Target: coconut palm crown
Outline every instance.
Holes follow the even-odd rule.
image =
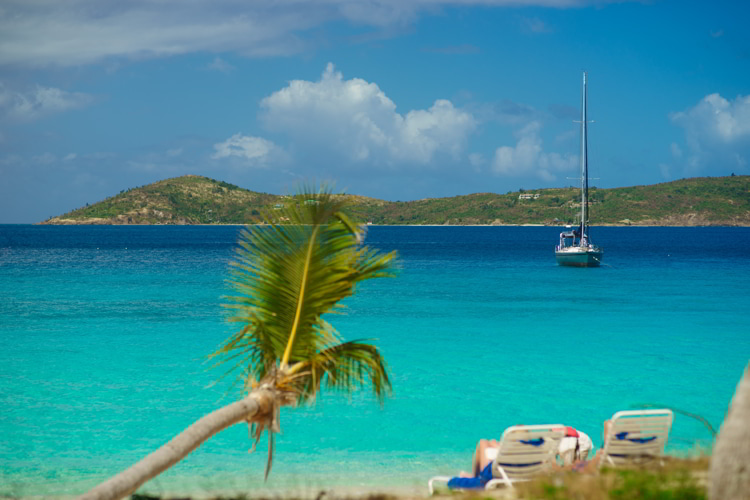
[[[347,200],[324,190],[314,194],[308,190],[292,198],[284,208],[265,214],[268,224],[241,231],[229,283],[236,294],[229,297],[230,321],[241,324],[241,328],[212,355],[221,363],[232,362],[231,370],[240,369],[247,388],[253,388],[272,374],[277,390],[293,391],[300,402],[314,400],[323,380],[327,387],[348,392],[369,382],[380,402],[391,388],[385,361],[376,347],[363,341],[342,342],[334,327],[323,318],[325,314],[340,312],[346,307],[339,302],[354,293],[356,285],[362,280],[395,275],[396,252],[384,254],[362,245],[364,231],[354,224],[343,211]]]

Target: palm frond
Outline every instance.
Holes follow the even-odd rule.
[[[350,393],[355,389],[369,384],[378,400],[382,403],[385,397],[391,390],[391,383],[388,375],[386,362],[376,346],[360,340],[346,342],[330,346],[320,351],[308,359],[300,362],[291,367],[290,373],[297,376],[296,383],[300,388],[301,400],[314,398],[323,383],[330,389]]]
[[[253,227],[241,231],[230,273],[229,284],[234,293],[228,298],[229,320],[243,326],[211,356],[219,358],[219,363],[232,361],[249,377],[259,380],[280,363],[282,367],[305,363],[326,379],[329,387],[342,390],[348,385],[359,386],[364,378],[371,380],[378,398],[390,387],[383,360],[376,348],[367,344],[347,343],[337,351],[338,335],[323,316],[340,310],[342,300],[354,293],[359,282],[368,279],[395,275],[396,252],[385,254],[361,245],[362,232],[344,212],[345,201],[324,189],[315,192],[309,189],[291,198],[283,210],[275,210],[265,214],[267,225]],[[319,387],[320,376],[318,382],[307,387],[313,397]],[[344,364],[337,369],[333,365],[337,359]]]

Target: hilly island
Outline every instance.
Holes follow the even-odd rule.
[[[282,206],[290,197],[252,191],[224,182],[200,176],[188,175],[125,190],[107,199],[46,220],[41,224],[255,224],[274,217],[274,209]],[[589,188],[590,222],[595,225],[726,226],[750,226],[750,176],[689,178],[660,184],[607,189]],[[384,225],[504,225],[532,224],[553,225],[573,223],[580,210],[580,189],[572,187],[515,191],[504,194],[481,193],[445,198],[432,198],[413,201],[388,201],[356,195],[342,194],[349,200],[351,214],[360,221]]]

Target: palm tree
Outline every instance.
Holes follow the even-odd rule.
[[[341,312],[343,306],[339,301],[353,294],[358,283],[367,279],[394,275],[396,253],[383,254],[362,245],[363,233],[344,213],[345,199],[324,189],[316,193],[308,190],[292,198],[283,209],[264,214],[269,224],[241,231],[235,257],[231,264],[231,286],[235,294],[229,298],[230,320],[241,326],[211,357],[219,364],[230,363],[228,374],[240,368],[237,380],[243,383],[246,396],[201,418],[169,442],[134,465],[84,494],[80,499],[117,499],[132,493],[144,483],[178,462],[216,433],[236,423],[249,422],[256,443],[264,430],[268,431],[269,451],[265,474],[269,473],[272,461],[274,432],[279,432],[279,408],[313,401],[322,384],[333,390],[350,391],[369,383],[380,403],[391,388],[385,361],[376,347],[364,341],[342,342],[336,330],[322,317],[327,313]]]
[[[711,500],[750,500],[750,363],[745,369],[743,378],[739,382],[728,412],[721,427],[720,431],[712,452],[708,493]]]

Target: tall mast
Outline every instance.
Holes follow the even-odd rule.
[[[587,153],[587,99],[586,76],[586,72],[583,72],[582,101],[581,132],[581,234],[581,238],[587,237],[587,210],[588,188]]]

